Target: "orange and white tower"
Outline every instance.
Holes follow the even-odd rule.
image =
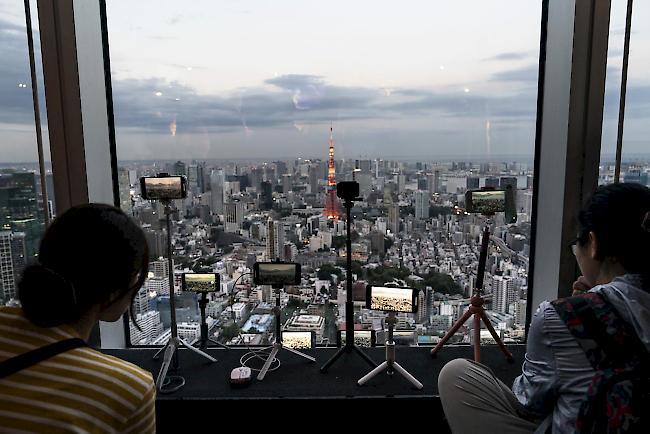
[[[324,216],[329,220],[338,220],[340,217],[340,210],[339,201],[336,194],[336,180],[334,156],[334,150],[333,129],[331,125],[330,129],[329,148],[329,153],[327,186]]]

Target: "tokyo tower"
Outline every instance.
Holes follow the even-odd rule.
[[[324,216],[329,220],[338,220],[340,217],[340,208],[338,199],[336,193],[336,179],[334,157],[334,150],[333,129],[331,125],[330,129],[329,148],[329,153],[327,186]]]

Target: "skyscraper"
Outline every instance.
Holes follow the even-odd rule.
[[[400,225],[399,204],[391,204],[388,208],[388,228],[393,235],[399,233]]]
[[[8,231],[0,231],[0,301],[5,303],[14,298],[16,294],[16,285],[25,266],[26,253],[25,244],[25,234]]]
[[[260,205],[260,210],[271,210],[273,206],[272,188],[272,184],[268,181],[261,182]]]
[[[269,219],[267,222],[266,254],[268,260],[273,260],[277,259],[284,260],[284,230],[282,222],[276,221]]]
[[[242,225],[244,216],[244,204],[238,201],[233,202],[225,203],[225,226],[224,230],[231,233],[238,232]]]
[[[419,220],[424,220],[429,218],[429,195],[427,191],[418,190],[414,194],[414,204],[415,218]]]
[[[328,169],[327,188],[327,192],[324,215],[329,220],[337,220],[340,218],[339,203],[336,193],[336,172],[334,158],[334,151],[333,130],[330,126],[329,150]]]
[[[211,209],[214,214],[223,214],[224,210],[224,187],[225,177],[224,173],[222,169],[218,169],[211,174],[210,184],[211,186]]]
[[[492,276],[492,292],[493,296],[492,301],[492,309],[497,312],[505,314],[508,313],[508,307],[518,299],[518,292],[513,278],[509,276]]]

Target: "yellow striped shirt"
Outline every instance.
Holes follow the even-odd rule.
[[[0,379],[0,433],[155,433],[155,386],[150,373],[132,364],[86,347],[71,350],[53,357],[9,376]],[[0,307],[0,362],[36,348],[62,340],[80,336],[73,328],[66,326],[43,328],[34,325],[24,317],[21,309],[14,307]]]

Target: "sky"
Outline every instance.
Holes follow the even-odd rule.
[[[376,1],[235,1],[107,0],[108,24],[118,152],[119,160],[327,157],[328,129],[333,126],[337,158],[383,158],[432,160],[448,158],[476,159],[532,157],[534,144],[541,4],[540,0]],[[0,0],[0,153],[2,162],[35,160],[36,154],[30,89],[19,84],[30,83],[22,0]],[[634,47],[649,46],[650,36],[644,27],[650,19],[650,4],[635,3],[626,118],[625,151],[638,153],[648,149],[647,122],[650,117],[650,55]],[[621,59],[624,4],[621,10],[613,6],[603,148],[605,152],[616,135],[617,98]]]

